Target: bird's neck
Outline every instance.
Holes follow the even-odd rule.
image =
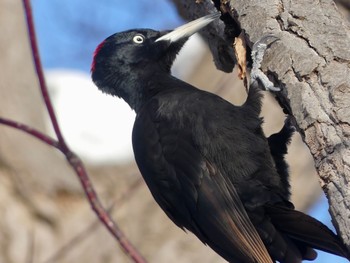
[[[151,74],[147,76],[139,76],[138,80],[128,81],[128,87],[124,86],[121,90],[122,93],[120,97],[124,99],[137,114],[142,107],[146,102],[147,102],[153,97],[162,92],[164,92],[178,87],[180,85],[176,85],[182,81],[174,77],[169,73],[164,73],[156,71]],[[130,90],[130,83],[132,83],[132,90]],[[130,92],[122,92],[126,89]]]

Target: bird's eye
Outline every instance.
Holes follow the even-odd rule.
[[[133,42],[139,44],[143,43],[144,41],[144,36],[139,34],[139,35],[134,36],[133,38]]]

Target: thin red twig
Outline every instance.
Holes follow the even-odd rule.
[[[65,155],[69,163],[75,171],[79,178],[84,190],[93,210],[94,210],[100,220],[106,227],[113,236],[117,239],[123,250],[135,263],[147,263],[141,255],[125,236],[117,225],[110,217],[106,210],[103,208],[91,183],[85,168],[79,157],[72,152],[67,145],[63,137],[50,99],[45,81],[36,40],[36,36],[34,26],[32,14],[30,0],[23,0],[23,3],[25,11],[29,36],[35,67],[39,81],[41,92],[51,120],[55,132],[58,139],[57,141],[44,134],[39,131],[28,126],[11,120],[0,118],[0,123],[7,125],[25,132],[48,144],[57,148]]]
[[[75,245],[84,240],[87,236],[91,234],[100,223],[100,221],[96,220],[89,225],[83,230],[75,236],[69,241],[60,248],[52,255],[46,260],[45,259],[44,263],[48,263],[57,262],[65,255],[69,253],[71,251],[75,249]],[[123,205],[124,201],[132,195],[140,186],[142,182],[141,178],[138,178],[135,182],[131,184],[128,188],[124,190],[123,194],[114,202],[108,210],[108,212],[111,212],[115,207],[115,205],[119,205],[117,204]]]
[[[60,129],[48,92],[47,86],[45,80],[42,67],[36,39],[35,27],[34,26],[30,0],[23,0],[27,22],[28,31],[30,43],[32,51],[32,54],[37,74],[42,95],[50,118],[56,135],[61,148],[64,150],[68,149]]]
[[[90,203],[91,206],[101,221],[118,241],[124,252],[136,263],[146,263],[146,261],[133,245],[131,243],[123,233],[119,227],[110,217],[107,211],[103,208],[93,187],[86,171],[80,159],[74,153],[70,151],[69,153],[65,153],[67,159],[77,174]]]
[[[2,124],[18,129],[31,135],[35,137],[43,142],[56,148],[59,149],[59,145],[58,141],[52,138],[33,128],[27,125],[16,122],[12,120],[7,119],[0,117],[0,124]]]

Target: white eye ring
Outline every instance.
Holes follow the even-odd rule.
[[[133,37],[133,42],[139,44],[143,43],[144,41],[144,36],[140,34],[136,35]]]

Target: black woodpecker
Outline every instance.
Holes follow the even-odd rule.
[[[132,134],[133,150],[138,167],[155,200],[168,216],[178,227],[191,231],[204,243],[208,245],[229,262],[242,263],[269,263],[277,261],[284,263],[296,263],[304,260],[314,260],[317,255],[313,248],[320,249],[349,259],[348,253],[337,236],[317,220],[294,209],[293,205],[289,200],[290,193],[289,189],[287,165],[283,158],[292,131],[288,127],[288,121],[281,133],[266,139],[261,126],[262,120],[259,116],[261,109],[261,94],[257,80],[251,83],[246,102],[241,106],[236,106],[216,95],[199,89],[172,76],[171,68],[177,54],[190,36],[220,16],[214,13],[186,24],[172,31],[161,32],[148,29],[135,29],[111,35],[98,46],[95,52],[91,70],[93,81],[101,91],[124,99],[137,114]]]

